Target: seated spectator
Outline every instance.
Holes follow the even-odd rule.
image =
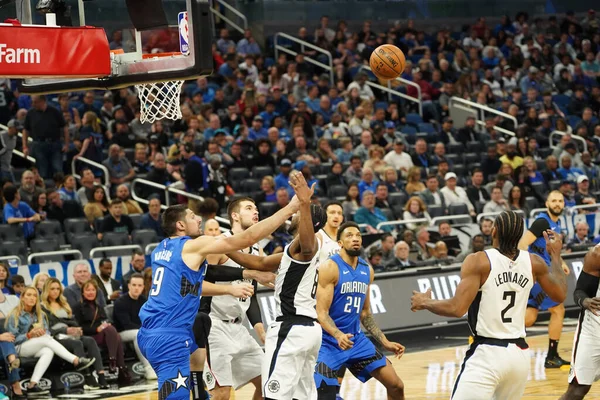
[[[358,224],[367,224],[367,233],[376,233],[380,231],[376,228],[379,223],[388,221],[386,216],[382,213],[380,209],[375,207],[375,194],[370,190],[366,190],[362,196],[361,207],[356,212],[354,216],[354,221]],[[386,232],[390,232],[393,228],[390,226],[386,226],[380,229]]]
[[[294,192],[289,183],[289,176],[291,172],[292,168],[292,164],[291,160],[285,158],[280,161],[279,167],[280,173],[275,177],[275,181],[276,189],[278,190],[281,188],[287,189],[288,193],[293,195]]]
[[[93,337],[98,345],[107,349],[109,356],[109,370],[115,373],[118,368],[118,380],[120,385],[128,385],[131,381],[131,376],[124,362],[124,356],[123,345],[120,337],[113,325],[108,322],[107,316],[103,307],[98,301],[98,288],[94,280],[88,280],[82,284],[81,290],[82,300],[73,307],[73,315],[83,330],[84,335]]]
[[[455,261],[454,257],[448,255],[448,248],[445,242],[439,241],[435,243],[433,251],[433,257],[438,263],[447,264],[453,263]]]
[[[560,154],[559,159],[561,159],[561,161],[564,156],[568,156],[570,157],[572,161],[572,165],[575,167],[580,168],[580,167],[582,163],[580,154],[577,149],[575,143],[571,142],[564,147],[564,151]]]
[[[365,162],[369,156],[369,150],[373,143],[373,137],[370,131],[365,130],[361,133],[360,140],[360,144],[354,148],[354,155],[360,157],[361,162]]]
[[[545,183],[549,183],[550,181],[557,180],[561,180],[562,176],[559,171],[558,166],[558,157],[551,155],[545,159],[546,169],[542,173],[543,178]]]
[[[262,178],[261,183],[261,191],[256,195],[254,199],[257,204],[264,202],[272,202],[272,203],[276,202],[277,198],[275,187],[275,182],[272,176],[267,175]]]
[[[394,258],[393,263],[388,267],[396,267],[402,270],[406,268],[415,266],[415,263],[409,259],[410,246],[404,241],[402,240],[395,244],[394,251]]]
[[[415,150],[412,156],[412,160],[415,167],[420,167],[426,169],[430,167],[429,160],[429,155],[427,149],[427,142],[423,139],[417,139],[415,146]],[[409,170],[409,176],[410,174],[410,168]]]
[[[385,153],[383,147],[377,145],[373,145],[369,147],[368,158],[365,162],[363,166],[363,173],[366,168],[370,169],[379,177],[383,176],[383,172],[388,165],[383,159]]]
[[[25,287],[25,282],[23,276],[19,275],[20,274],[16,274],[11,276],[11,286],[14,291],[14,294],[18,297],[20,297]]]
[[[406,203],[404,209],[405,210],[402,216],[402,219],[405,220],[425,219],[430,220],[430,217],[427,211],[427,207],[424,202],[421,198],[417,196],[412,196]],[[428,226],[430,224],[427,222],[420,222],[418,223],[407,223],[406,227],[411,230],[416,230],[422,227]]]
[[[405,187],[405,190],[408,195],[411,195],[419,193],[425,190],[426,186],[421,182],[421,168],[417,166],[413,166],[415,167],[410,168],[408,172],[407,179],[407,183]]]
[[[343,201],[342,206],[344,211],[344,215],[346,220],[354,213],[359,209],[360,205],[360,193],[358,187],[356,183],[349,185],[346,194],[346,199]]]
[[[445,159],[440,159],[438,162],[438,169],[436,175],[436,179],[438,180],[438,184],[441,189],[445,186],[445,174],[449,172],[450,168],[449,162]]]
[[[456,262],[460,262],[464,261],[467,256],[474,253],[484,250],[485,246],[485,240],[482,234],[477,234],[473,236],[470,249],[464,251],[459,254],[455,259]]]
[[[491,246],[492,244],[492,237],[491,235],[493,227],[494,222],[493,219],[488,218],[486,217],[487,218],[482,218],[479,223],[480,229],[480,231],[484,239],[485,246]]]
[[[515,169],[523,164],[523,158],[518,155],[517,149],[518,141],[516,137],[512,137],[509,141],[507,145],[507,153],[499,159],[501,163],[510,164],[513,169]]]
[[[577,178],[577,190],[575,194],[575,199],[576,205],[592,204],[596,204],[596,200],[593,194],[589,190],[589,185],[590,187],[588,176],[582,175]],[[585,212],[594,212],[597,210],[594,208],[583,210],[579,210]]]
[[[572,166],[572,160],[570,156],[563,156],[561,159],[562,168],[559,168],[558,171],[563,180],[567,180],[572,182],[576,182],[578,177],[584,175],[583,171],[580,169]]]
[[[43,390],[38,384],[49,366],[55,354],[69,363],[73,364],[77,371],[84,370],[93,364],[95,359],[79,357],[71,353],[62,345],[50,336],[49,326],[41,307],[37,289],[28,286],[23,292],[19,304],[8,317],[6,322],[7,330],[15,336],[15,345],[19,347],[18,351],[19,357],[32,357],[37,356],[38,360],[31,376],[27,390],[28,395],[35,394],[47,394],[49,390]]]
[[[252,166],[256,167],[269,166],[274,172],[275,168],[275,160],[272,155],[272,146],[268,139],[264,138],[256,141],[256,152],[252,161]]]
[[[88,263],[82,262],[76,265],[73,273],[74,283],[65,288],[64,295],[72,310],[73,308],[82,301],[82,288],[84,283],[91,279],[91,273]],[[100,292],[97,299],[100,307],[106,307],[106,299],[102,292]]]
[[[43,272],[38,272],[33,278],[32,286],[36,288],[40,294],[42,293],[44,288],[45,284],[50,277],[47,273]]]
[[[66,219],[75,218],[84,218],[85,214],[81,206],[78,202],[71,200],[64,200],[57,191],[51,191],[47,194],[50,205],[47,214],[47,218],[50,220],[54,220],[59,221],[62,225]]]
[[[210,219],[206,221],[204,226],[203,233],[208,236],[217,237],[221,235],[220,225],[219,224],[215,219]],[[145,269],[144,272],[146,271]]]
[[[55,278],[49,278],[48,284],[45,286],[41,296],[41,305],[47,319],[51,334],[56,340],[68,350],[82,359],[88,354],[90,359],[94,359],[94,369],[98,377],[98,380],[90,374],[86,377],[92,382],[92,387],[97,388],[107,389],[109,386],[106,381],[101,355],[97,343],[91,337],[83,335],[83,329],[73,317],[71,308],[63,295],[63,288],[61,282]]]
[[[372,169],[365,166],[362,170],[362,179],[358,183],[358,187],[362,198],[363,193],[368,190],[374,193],[376,192],[379,181],[375,179],[374,173]]]
[[[6,318],[14,308],[18,306],[19,302],[19,298],[15,295],[11,294],[5,294],[4,292],[0,292],[0,318]],[[1,340],[1,333],[0,335],[0,342]],[[2,347],[0,344],[0,348]]]
[[[426,181],[426,189],[419,192],[419,196],[425,201],[426,206],[435,205],[441,206],[445,213],[446,205],[445,200],[443,195],[439,189],[439,182],[436,174],[429,174]]]
[[[66,175],[61,186],[58,191],[61,199],[65,201],[73,201],[81,205],[80,199],[77,193],[76,182],[75,177],[71,175]]]
[[[523,196],[520,186],[513,186],[510,191],[508,201],[508,205],[510,208],[510,210],[517,211],[522,211],[524,215],[523,216],[527,218],[529,215],[530,210],[528,208],[525,204],[525,196]]]
[[[164,232],[161,225],[161,203],[159,199],[154,197],[149,200],[148,207],[148,212],[142,215],[141,221],[140,228],[154,230],[156,233],[158,240],[162,240],[164,237]]]
[[[100,232],[97,232],[98,240],[101,240],[106,232],[121,232],[128,233],[129,239],[131,241],[131,234],[135,228],[132,219],[127,215],[123,215],[123,204],[121,200],[115,199],[110,204],[109,213],[103,220]]]
[[[146,259],[144,254],[140,249],[135,249],[132,253],[130,264],[131,268],[127,273],[122,276],[122,284],[121,282],[122,293],[126,294],[128,291],[129,278],[136,273],[142,273],[146,266]]]
[[[142,325],[139,316],[140,309],[146,301],[146,297],[142,294],[144,287],[144,276],[139,273],[135,273],[130,276],[127,293],[115,300],[113,313],[114,325],[123,343],[133,342],[137,356],[144,366],[146,380],[157,380],[156,374],[148,362],[141,353],[137,340],[137,334]]]
[[[507,198],[509,194],[511,188],[514,186],[509,177],[503,173],[499,173],[496,177],[495,181],[491,182],[486,185],[486,190],[491,193],[492,187],[498,187],[502,189],[503,197]],[[510,167],[507,163],[506,166]]]
[[[600,167],[596,165],[592,162],[592,157],[589,151],[587,151],[582,153],[581,157],[582,159],[582,164],[581,168],[585,175],[589,178],[590,182],[590,188],[592,191],[596,191],[600,189]],[[600,127],[595,128],[600,132]]]
[[[573,250],[573,247],[576,247],[585,245],[594,246],[594,241],[590,240],[589,233],[589,225],[585,222],[581,221],[576,224],[575,229],[575,234],[573,238],[569,240],[566,247],[570,250]]]
[[[401,171],[402,176],[406,177],[410,168],[414,165],[411,157],[408,153],[404,152],[405,146],[403,139],[396,139],[394,142],[393,150],[387,153],[384,158],[385,163],[391,166],[396,170]]]
[[[390,233],[384,233],[381,237],[381,242],[380,249],[382,256],[381,264],[385,269],[395,264],[395,256],[394,252],[395,240],[394,236]]]
[[[130,193],[129,188],[124,184],[118,186],[116,190],[116,195],[117,199],[121,200],[123,209],[123,214],[127,215],[130,214],[141,214],[144,212],[138,202],[132,199]]]
[[[107,302],[107,304],[111,304],[115,300],[121,295],[120,287],[121,289],[121,283],[112,277],[112,272],[113,268],[112,263],[109,258],[104,258],[100,260],[98,265],[99,275],[95,274],[92,275],[92,279],[95,280],[99,288]]]
[[[430,160],[431,165],[438,165],[438,167],[440,163],[445,162],[447,163],[449,168],[453,168],[453,163],[446,158],[446,148],[444,144],[445,143],[439,142],[435,144],[433,154]]]
[[[33,238],[35,231],[35,224],[41,221],[41,216],[34,211],[29,205],[21,200],[20,191],[14,186],[9,186],[2,191],[6,202],[3,209],[3,218],[5,223],[10,224],[22,224],[23,235],[26,240],[29,240]]]
[[[101,163],[109,170],[110,182],[113,185],[120,185],[129,182],[135,178],[135,172],[127,158],[121,154],[121,148],[116,144],[112,144],[109,148],[109,157]]]
[[[421,227],[417,232],[416,237],[416,241],[414,242],[414,246],[418,252],[418,256],[417,256],[420,261],[424,261],[430,259],[432,256],[432,252],[431,247],[432,247],[429,243],[430,238],[430,234],[426,227]]]
[[[43,192],[43,188],[36,186],[35,175],[30,169],[22,173],[21,180],[21,185],[19,191],[20,196],[22,201],[30,205],[32,202],[35,195]]]
[[[181,174],[172,168],[172,165],[167,166],[165,155],[162,153],[156,153],[152,167],[147,175],[145,179],[162,185],[169,186],[181,182],[182,187],[183,187]],[[159,195],[162,203],[166,202],[164,190],[147,186],[142,186],[143,197],[148,198],[154,194]]]
[[[507,201],[503,197],[501,189],[497,187],[493,187],[491,195],[491,200],[486,203],[483,209],[483,213],[500,213],[509,209],[510,207]]]
[[[318,155],[321,163],[329,163],[337,161],[337,157],[333,151],[330,144],[328,140],[324,138],[320,138],[317,144],[317,148],[316,152]]]
[[[376,202],[375,206],[381,209],[393,209],[389,201],[389,195],[387,183],[381,182],[377,184],[376,193],[375,191]]]
[[[318,180],[313,176],[312,171],[309,164],[305,161],[298,161],[295,165],[295,169],[299,171],[303,174],[306,181],[309,187],[312,187],[313,184],[316,183],[316,189],[319,189],[318,184]]]
[[[441,237],[447,237],[451,236],[451,231],[452,229],[450,223],[449,223],[445,221],[441,221],[438,227],[438,233],[439,233]]]
[[[367,257],[369,263],[372,267],[375,273],[384,272],[385,270],[384,266],[382,264],[382,252],[380,248],[374,246],[370,248]]]
[[[348,137],[342,137],[339,142],[340,147],[334,151],[335,156],[336,156],[338,161],[343,163],[350,162],[353,156],[353,151],[352,140]]]
[[[151,164],[148,159],[148,147],[144,144],[138,143],[135,147],[134,160],[132,166],[136,174],[147,174],[151,168]]]
[[[4,326],[0,326],[0,356],[2,356],[4,360],[4,366],[13,394],[13,399],[23,399],[28,398],[23,393],[21,388],[20,381],[19,367],[21,364],[20,360],[17,356],[17,351],[14,343],[15,339],[15,335],[7,331]],[[2,313],[2,318],[4,318],[10,314],[19,304],[19,299],[15,296],[12,295],[6,296],[0,292],[0,310]],[[9,399],[11,398],[5,395],[0,399]],[[7,300],[9,296],[12,300]]]
[[[83,208],[88,202],[88,198],[92,197],[95,186],[96,187],[94,174],[90,168],[84,168],[81,172],[80,184],[81,186],[77,191],[77,195],[79,199],[79,202]]]
[[[294,145],[294,150],[289,153],[289,157],[293,162],[301,161],[305,161],[311,165],[316,165],[320,164],[320,159],[317,153],[313,149],[308,148],[306,140],[303,136],[296,136],[293,143]]]
[[[14,294],[14,291],[10,285],[10,271],[8,266],[5,261],[1,261],[0,264],[0,291],[5,294]],[[7,315],[6,313],[5,316]]]
[[[106,198],[106,194],[102,186],[96,186],[91,195],[88,199],[88,202],[84,208],[84,212],[85,216],[92,227],[94,226],[94,221],[99,218],[109,215],[109,210],[110,206]]]
[[[471,216],[475,216],[476,214],[474,207],[468,198],[466,191],[461,187],[457,185],[457,175],[453,172],[448,172],[445,176],[446,186],[439,191],[444,195],[446,205],[449,206],[453,204],[464,204],[466,205]]]
[[[380,183],[384,183],[387,187],[389,193],[398,193],[402,191],[399,183],[397,171],[392,167],[386,167],[383,174],[383,181]]]
[[[34,211],[40,215],[42,221],[47,220],[48,202],[48,198],[46,192],[38,193],[34,198],[31,206]]]
[[[350,161],[350,165],[346,171],[345,170],[344,176],[349,185],[353,183],[357,184],[361,181],[362,177],[362,161],[359,156],[353,155]]]
[[[472,172],[471,179],[471,185],[468,186],[466,190],[469,199],[474,206],[478,202],[484,203],[490,200],[490,195],[487,191],[483,185],[484,180],[484,176],[482,170],[476,167]]]
[[[331,167],[331,169],[327,176],[325,180],[326,186],[328,189],[335,185],[347,186],[346,180],[343,175],[343,167],[341,162],[334,162]]]

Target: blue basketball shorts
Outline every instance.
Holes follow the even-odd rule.
[[[363,383],[369,380],[372,372],[386,365],[387,361],[386,357],[381,354],[370,340],[363,333],[362,332],[351,339],[354,343],[353,348],[346,350],[342,350],[334,339],[325,335],[324,334],[315,369],[315,379],[316,387],[319,388],[323,382],[329,386],[339,386],[337,375],[338,370],[345,366],[352,374]]]
[[[160,329],[150,330],[142,328],[138,333],[138,344],[143,355],[147,359],[158,376],[159,400],[189,400],[191,387],[190,370],[190,355],[198,349],[193,332],[173,329]]]
[[[545,311],[560,304],[550,299],[542,289],[539,283],[535,283],[530,292],[527,306],[530,307],[535,308],[541,311]]]

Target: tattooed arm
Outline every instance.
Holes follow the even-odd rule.
[[[389,341],[381,330],[377,325],[371,312],[370,303],[370,285],[367,291],[363,308],[360,316],[363,327],[379,344],[387,350],[394,353],[399,358],[404,354],[405,347],[398,343]],[[374,272],[373,268],[370,268],[370,283],[371,285],[374,279]]]

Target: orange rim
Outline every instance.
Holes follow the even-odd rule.
[[[180,56],[183,54],[180,52],[167,52],[165,53],[143,54],[142,57],[143,59],[147,59],[159,57],[167,57],[176,56]]]

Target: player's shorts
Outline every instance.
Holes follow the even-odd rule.
[[[386,357],[378,351],[374,345],[365,335],[361,333],[350,339],[354,342],[353,348],[346,350],[342,350],[337,343],[333,343],[330,337],[324,338],[319,353],[315,370],[314,377],[317,389],[323,383],[329,386],[339,386],[338,378],[338,371],[343,367],[347,367],[352,374],[363,383],[369,380],[372,372],[386,365],[387,361]]]
[[[550,299],[542,289],[539,283],[535,283],[530,292],[527,307],[535,308],[541,311],[545,311],[560,304]]]
[[[480,400],[503,399],[520,399],[524,392],[530,368],[531,361],[529,349],[524,339],[520,339],[512,341],[492,339],[482,339],[476,338],[466,354],[453,388],[451,400]]]
[[[142,328],[138,333],[138,345],[143,355],[147,359],[158,376],[158,400],[190,400],[190,356],[198,347],[191,329],[186,331],[175,329],[156,329],[150,330]]]
[[[570,371],[568,381],[570,383],[576,382],[581,385],[591,385],[600,379],[600,339],[597,332],[592,335],[595,327],[589,326],[582,327],[581,317],[574,338]],[[590,318],[587,311],[582,311],[586,318]]]
[[[263,394],[265,398],[281,400],[297,399],[308,400],[316,399],[316,389],[313,377],[315,365],[321,343],[322,327],[312,318],[296,316],[273,322],[267,331],[265,347],[265,358],[263,362],[262,372]]]
[[[207,340],[211,330],[212,322],[208,314],[202,312],[198,312],[196,316],[193,326],[192,330],[194,334],[195,341],[198,347],[202,349],[206,347]]]
[[[208,337],[207,354],[204,371],[204,379],[209,390],[213,389],[217,384],[222,387],[229,386],[238,389],[260,375],[264,356],[264,352],[245,326],[241,323],[235,323],[212,319],[212,327]]]

